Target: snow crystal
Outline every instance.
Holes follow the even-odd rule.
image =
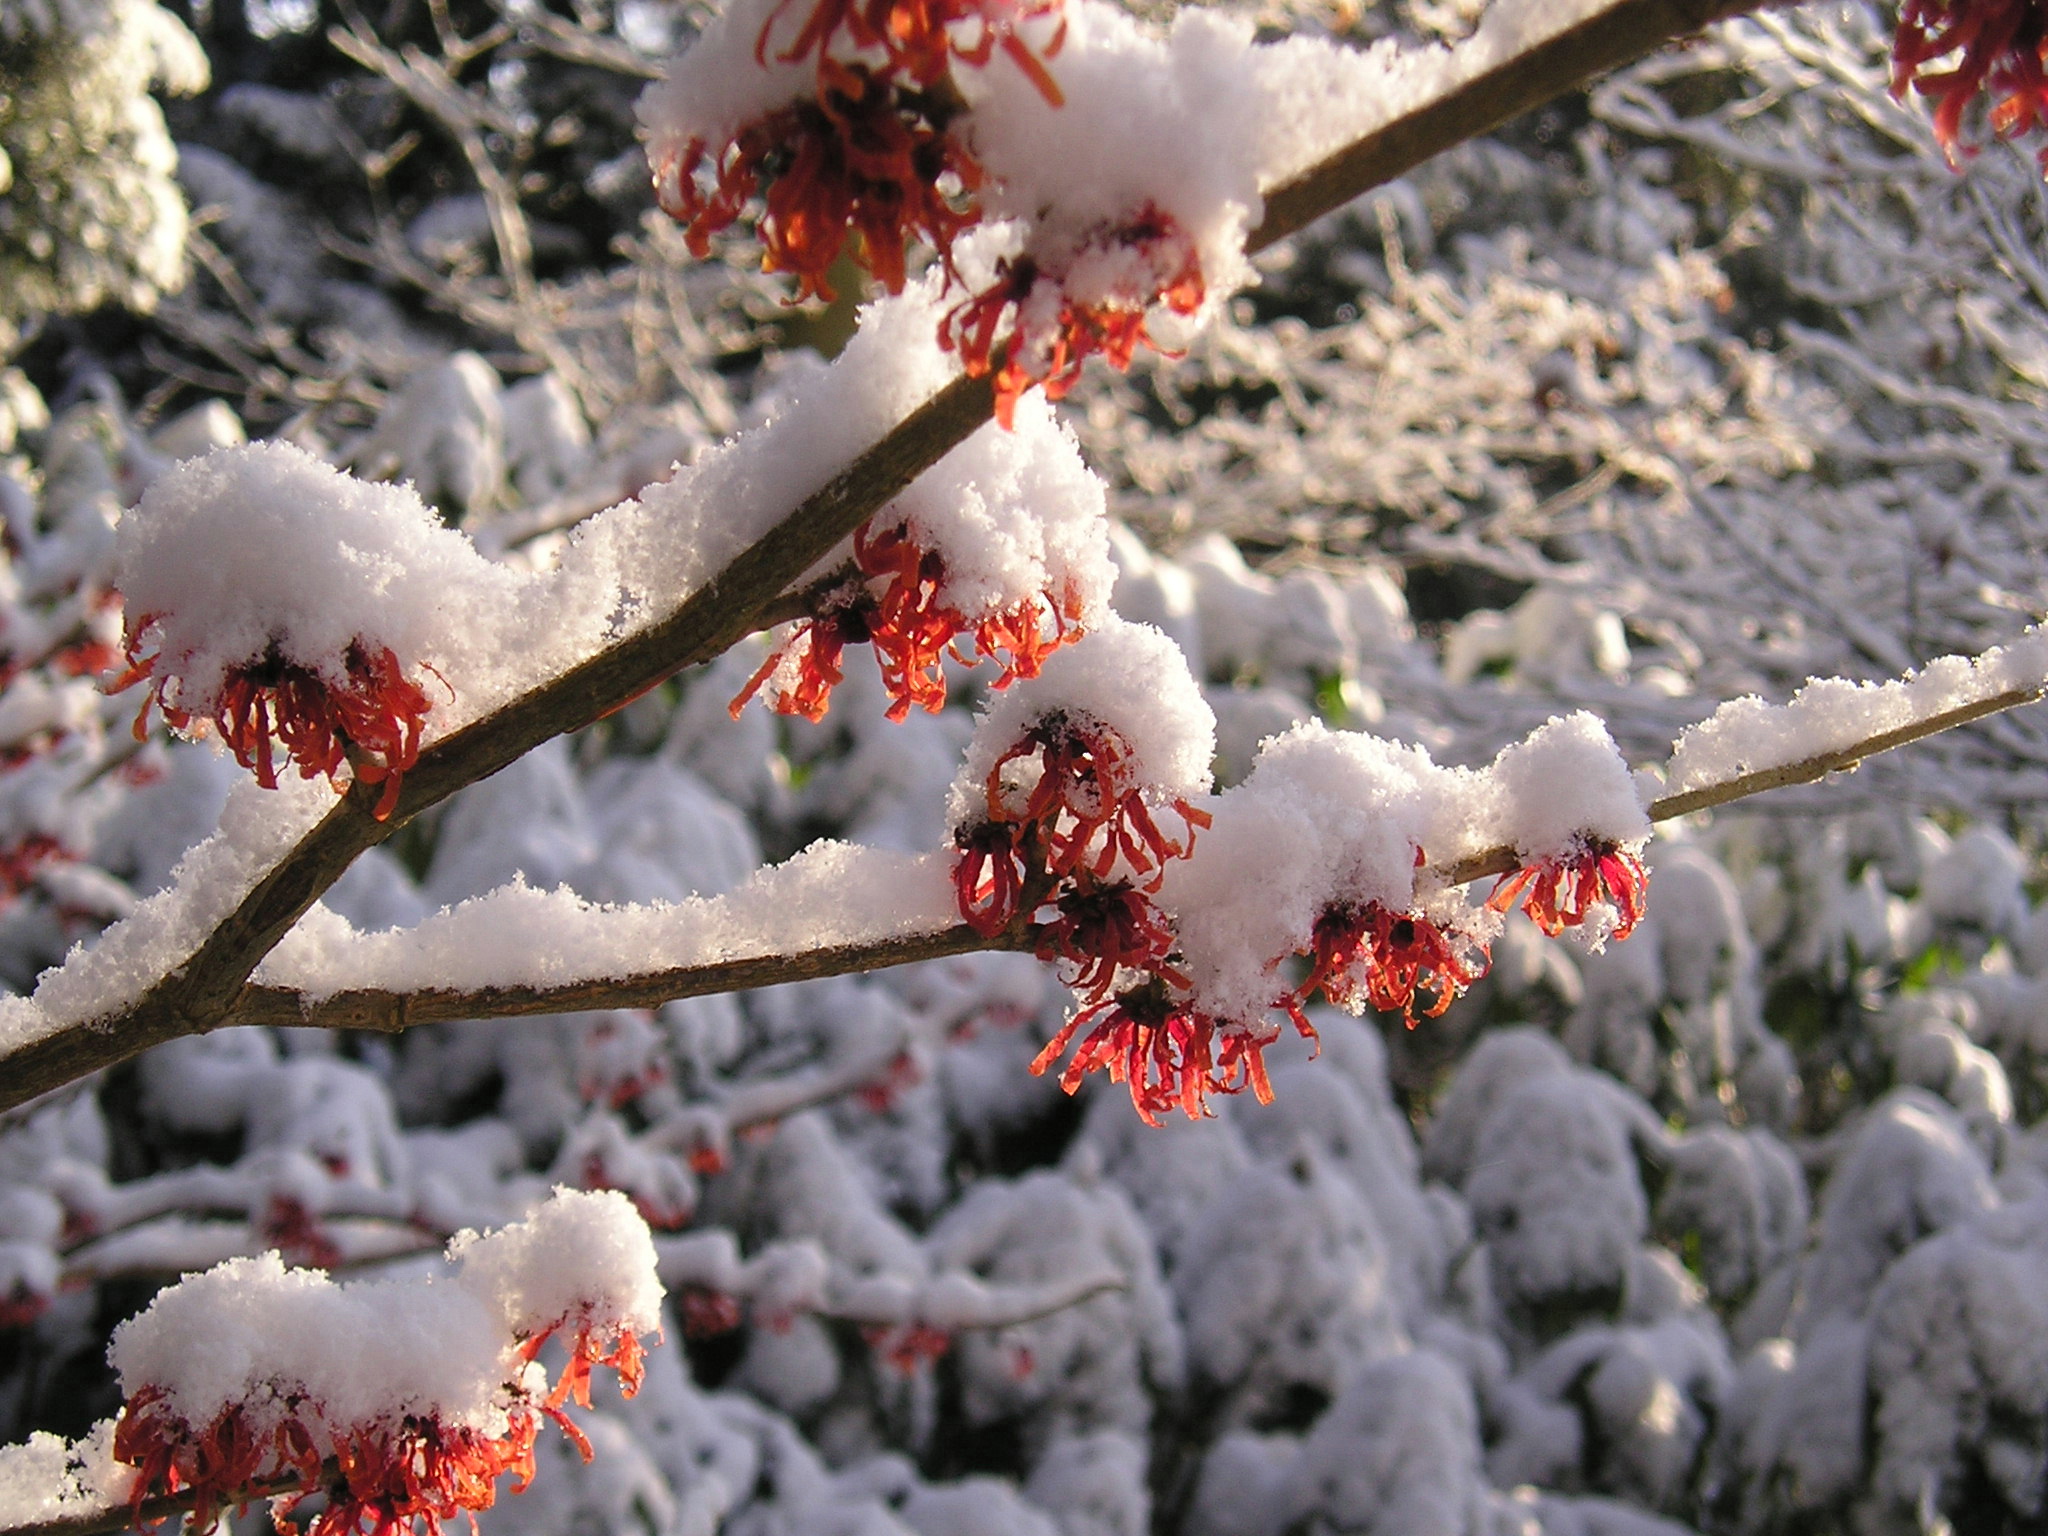
[[[1497,798],[1492,808],[1499,824],[1489,829],[1497,841],[1512,846],[1525,862],[1565,855],[1586,835],[1622,846],[1641,846],[1652,831],[1630,771],[1600,719],[1580,710],[1569,716],[1554,717],[1524,740],[1501,750],[1487,774]]]
[[[1772,706],[1753,695],[1731,701],[1680,736],[1666,771],[1669,793],[1678,794],[1844,750],[1931,717],[2013,691],[2040,690],[2048,679],[2048,631],[2030,629],[2018,640],[1975,657],[1946,656],[1905,677],[1880,684],[1836,678],[1811,680],[1783,706]]]
[[[565,888],[540,891],[519,880],[444,910],[413,928],[364,935],[326,907],[315,906],[258,969],[259,983],[293,988],[315,1002],[347,989],[406,991],[512,986],[543,987],[944,931],[958,921],[947,856],[936,853],[907,855],[823,840],[721,896],[623,906],[593,904]]]

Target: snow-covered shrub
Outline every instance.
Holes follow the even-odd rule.
[[[2024,714],[1948,740],[1935,771],[1865,772],[1827,825],[1710,808],[2039,692],[2048,644],[2020,631],[2036,584],[2027,202],[2002,147],[1953,177],[1970,123],[1903,107],[1947,12],[1912,5],[1895,81],[1864,10],[1770,17],[1635,67],[1569,114],[1444,155],[1378,194],[1370,216],[1279,247],[1293,173],[1578,23],[1599,30],[1632,4],[1411,6],[1365,49],[1211,10],[1143,23],[1097,2],[782,7],[744,2],[711,18],[640,109],[666,208],[605,266],[542,215],[636,179],[584,157],[589,114],[621,133],[659,18],[452,6],[383,38],[353,14],[332,34],[365,75],[323,95],[242,81],[196,109],[187,181],[220,209],[201,287],[120,358],[25,353],[0,434],[0,963],[9,1096],[0,1175],[0,1525],[280,1500],[290,1524],[381,1536],[477,1510],[490,1533],[1520,1532],[2004,1528],[2042,1517],[2040,938],[2036,734]],[[2027,55],[1964,47],[2008,131],[2026,130]],[[368,223],[350,192],[318,229],[314,174],[374,142]],[[159,423],[178,390],[228,387],[193,358],[228,359],[270,441],[217,398]],[[762,309],[774,273],[819,301],[880,289],[861,316]],[[790,346],[845,319],[853,336],[829,363]],[[604,1360],[645,1385],[629,1402],[589,1378]]]
[[[200,91],[208,82],[207,59],[190,30],[154,0],[23,0],[0,18],[0,192],[0,352],[11,351],[27,327],[43,316],[83,313],[107,304],[146,311],[185,278],[188,209],[174,178],[176,153],[151,90],[155,85],[180,94]]]

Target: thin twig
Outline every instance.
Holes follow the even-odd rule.
[[[136,1505],[123,1502],[31,1524],[5,1527],[4,1536],[95,1536],[131,1528],[141,1530],[157,1526],[160,1522],[191,1513],[198,1499],[198,1491],[189,1488],[179,1492],[153,1496]],[[251,1485],[243,1504],[302,1491],[307,1485],[296,1477]]]
[[[1847,746],[1780,766],[1757,770],[1717,783],[1659,797],[1646,810],[1653,823],[1669,820],[1780,788],[1814,782],[1836,772],[1851,771],[1866,758],[2041,699],[2045,690],[2037,688],[2011,690],[1934,715]],[[1512,872],[1521,863],[1513,848],[1497,847],[1463,857],[1440,871],[1447,884],[1460,884]]]
[[[1264,218],[1247,238],[1247,250],[1254,253],[1298,231],[1329,212],[1425,163],[1448,147],[1482,135],[1596,77],[1710,25],[1760,8],[1767,0],[1622,0],[1435,98],[1383,128],[1349,144],[1304,173],[1264,194]]]

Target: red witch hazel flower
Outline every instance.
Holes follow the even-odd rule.
[[[1157,890],[1163,863],[1192,851],[1196,829],[1210,826],[1210,814],[1179,798],[1170,805],[1183,824],[1185,843],[1163,833],[1154,817],[1131,745],[1115,727],[1078,712],[1056,710],[1040,718],[989,770],[986,787],[988,820],[1015,828],[1018,844],[1036,840],[1049,873],[1063,878],[1083,873],[1097,880],[1108,878],[1120,858],[1149,890]]]
[[[278,748],[305,780],[325,775],[338,791],[346,787],[344,764],[355,779],[384,786],[374,812],[380,821],[389,816],[397,801],[403,775],[416,764],[431,697],[407,677],[393,651],[357,640],[348,645],[335,677],[285,658],[274,642],[262,655],[228,669],[217,691],[208,699],[190,699],[178,674],[160,671],[161,654],[143,654],[152,641],[156,615],[142,615],[131,628],[124,648],[129,667],[104,685],[110,694],[144,681],[152,683],[134,722],[136,739],[147,739],[149,705],[155,702],[172,728],[184,731],[200,717],[209,719],[239,763],[252,770],[265,789],[277,787],[276,758]]]
[[[682,1332],[687,1339],[703,1339],[731,1333],[740,1327],[744,1319],[740,1300],[726,1292],[700,1286],[687,1286],[678,1293]]]
[[[1078,595],[1056,601],[1041,592],[972,621],[946,599],[946,561],[938,551],[920,546],[905,523],[877,531],[865,524],[852,540],[859,577],[826,601],[820,614],[799,621],[728,707],[734,719],[764,687],[776,713],[823,720],[834,688],[843,680],[843,652],[847,643],[871,643],[891,700],[887,718],[900,722],[916,707],[937,714],[948,698],[943,663],[948,656],[970,666],[977,657],[994,658],[1002,668],[990,686],[1001,690],[1020,678],[1036,677],[1048,655],[1080,636],[1083,601]],[[961,641],[972,636],[976,655],[962,653]]]
[[[659,1326],[660,1288],[646,1231],[619,1197],[559,1194],[527,1221],[480,1239],[469,1233],[454,1246],[460,1265],[450,1278],[341,1285],[316,1272],[287,1270],[276,1254],[232,1261],[163,1291],[143,1314],[117,1330],[111,1356],[130,1395],[112,1438],[115,1458],[135,1467],[134,1508],[162,1493],[190,1492],[195,1528],[208,1528],[222,1512],[270,1496],[279,1526],[316,1498],[320,1505],[303,1523],[306,1536],[439,1536],[445,1522],[490,1506],[504,1474],[522,1491],[535,1473],[534,1448],[542,1417],[559,1422],[587,1460],[592,1448],[566,1415],[569,1400],[588,1408],[592,1370],[607,1365],[629,1396],[642,1379],[640,1335]],[[549,1339],[561,1339],[568,1358],[551,1389],[536,1359]],[[437,1349],[418,1350],[419,1322],[430,1324]],[[416,1326],[389,1328],[394,1308]]]
[[[1144,972],[1186,989],[1188,979],[1169,963],[1176,937],[1165,916],[1146,894],[1125,881],[1103,886],[1083,885],[1059,896],[1054,917],[1039,929],[1036,953],[1041,960],[1062,963],[1071,970],[1070,986],[1088,1005],[1103,1002],[1114,988],[1120,968]]]
[[[982,179],[979,165],[947,128],[956,110],[946,100],[861,63],[820,62],[817,94],[783,106],[745,127],[712,156],[705,138],[691,138],[656,174],[657,197],[663,210],[684,225],[692,254],[706,256],[712,236],[737,222],[751,199],[761,195],[765,206],[757,226],[765,270],[789,272],[798,278],[798,299],[835,297],[826,275],[852,238],[855,259],[893,294],[906,282],[905,248],[912,239],[925,241],[949,264],[953,241],[980,219],[972,198]]]
[[[304,778],[378,785],[377,815],[389,815],[420,752],[433,701],[454,693],[433,662],[459,667],[496,644],[491,628],[531,590],[522,576],[486,558],[424,505],[411,487],[358,480],[288,443],[253,443],[185,460],[153,481],[116,533],[118,584],[128,603],[124,669],[106,684],[110,691],[146,684],[138,733],[153,702],[179,730],[209,723],[265,787],[277,787],[284,759]]]
[[[1566,929],[1584,926],[1601,908],[1613,912],[1613,926],[1602,937],[1619,941],[1629,937],[1642,917],[1646,901],[1647,874],[1638,855],[1609,840],[1582,833],[1562,855],[1539,860],[1501,878],[1487,902],[1492,911],[1506,913],[1519,904],[1548,936],[1559,937]]]
[[[1990,128],[1997,137],[2007,140],[2048,127],[2048,68],[2044,68],[2043,49],[2048,46],[2048,5],[2042,0],[1904,0],[1893,48],[1892,94],[1902,99],[1909,88],[1934,100],[1934,132],[1953,164],[1958,158],[1964,112],[1981,92],[1991,95]],[[2044,169],[2048,171],[2048,148],[2040,152]]]
[[[1016,401],[1035,384],[1043,384],[1049,398],[1060,399],[1077,383],[1088,356],[1099,355],[1120,372],[1127,368],[1140,345],[1155,345],[1146,325],[1146,315],[1157,303],[1182,316],[1193,315],[1205,300],[1206,287],[1195,243],[1173,217],[1149,202],[1124,222],[1095,229],[1057,259],[1027,254],[999,262],[994,283],[955,306],[942,320],[940,342],[946,349],[958,352],[969,375],[995,374],[997,417],[1006,427],[1012,422]],[[1005,320],[1015,316],[1006,347],[1000,345]]]
[[[1422,1011],[1429,1018],[1440,1017],[1463,991],[1484,974],[1490,960],[1483,945],[1418,913],[1395,913],[1376,901],[1362,904],[1340,903],[1327,908],[1318,919],[1312,937],[1310,974],[1281,1004],[1305,1031],[1310,1029],[1302,1008],[1318,988],[1330,1003],[1355,1013],[1369,1005],[1377,1010],[1402,1013],[1411,1029],[1415,1025],[1418,996],[1426,991],[1436,994]]]
[[[952,1333],[922,1322],[913,1322],[896,1325],[869,1325],[862,1330],[864,1338],[883,1360],[898,1374],[908,1377],[943,1356],[952,1345]]]
[[[953,59],[977,68],[986,66],[998,48],[1023,72],[1048,103],[1058,107],[1064,98],[1043,63],[1058,53],[1065,39],[1062,0],[904,0],[817,0],[789,47],[773,52],[778,62],[793,63],[816,54],[822,68],[839,44],[859,52],[883,54],[888,72],[905,74],[918,85],[929,89],[946,78]],[[789,8],[790,0],[780,0],[756,39],[756,63],[767,64],[777,23]],[[1046,21],[1052,32],[1038,53],[1024,40],[1023,27],[1035,21]]]
[[[1031,1064],[1032,1075],[1044,1075],[1083,1028],[1092,1025],[1059,1078],[1062,1089],[1072,1095],[1093,1070],[1106,1070],[1112,1082],[1126,1084],[1137,1113],[1149,1126],[1160,1126],[1160,1115],[1178,1109],[1194,1120],[1207,1115],[1207,1093],[1216,1086],[1212,1050],[1215,1022],[1175,995],[1163,978],[1154,977],[1118,995],[1082,1008],[1066,1023]]]

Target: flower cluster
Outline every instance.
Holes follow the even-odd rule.
[[[1182,825],[1179,838],[1161,831],[1129,743],[1112,725],[1061,709],[1040,717],[990,768],[984,788],[985,816],[956,834],[955,893],[963,919],[984,935],[997,935],[1028,909],[1051,908],[1034,945],[1040,958],[1061,966],[1083,1006],[1030,1065],[1035,1076],[1048,1071],[1084,1026],[1092,1026],[1060,1078],[1068,1093],[1098,1067],[1129,1088],[1135,1108],[1150,1124],[1175,1107],[1199,1118],[1210,1090],[1229,1091],[1211,1056],[1212,1022],[1184,1002],[1188,982],[1173,961],[1174,932],[1153,899],[1166,861],[1186,856],[1210,814],[1180,798],[1167,804]]]
[[[1160,1115],[1178,1109],[1194,1120],[1205,1116],[1209,1091],[1233,1091],[1217,1078],[1213,1049],[1215,1022],[1178,995],[1163,975],[1155,975],[1115,995],[1083,1006],[1060,1030],[1030,1066],[1034,1075],[1044,1074],[1085,1026],[1092,1026],[1059,1078],[1064,1091],[1074,1094],[1089,1073],[1104,1069],[1112,1083],[1126,1084],[1137,1113],[1149,1125],[1160,1126]]]
[[[898,1325],[871,1325],[863,1329],[864,1339],[893,1370],[905,1377],[914,1376],[923,1368],[942,1357],[952,1346],[952,1334],[920,1321]]]
[[[222,1512],[287,1489],[276,1511],[281,1520],[317,1494],[325,1504],[307,1520],[302,1536],[410,1536],[417,1525],[438,1536],[443,1522],[493,1504],[498,1478],[510,1473],[519,1492],[532,1481],[538,1420],[531,1410],[514,1410],[499,1434],[419,1416],[331,1431],[320,1423],[317,1405],[302,1404],[276,1425],[261,1425],[254,1405],[230,1403],[201,1430],[186,1425],[161,1387],[145,1386],[128,1401],[114,1434],[114,1457],[139,1469],[132,1500],[137,1513],[152,1494],[193,1492],[192,1529],[209,1530]]]
[[[682,1331],[686,1339],[703,1339],[731,1333],[741,1326],[744,1318],[740,1300],[728,1293],[707,1287],[689,1286],[678,1291],[678,1302]]]
[[[948,261],[955,237],[979,220],[971,198],[981,179],[979,167],[947,126],[955,110],[944,98],[861,63],[821,63],[817,94],[787,105],[746,127],[711,157],[705,140],[693,138],[655,180],[662,209],[685,226],[690,249],[700,258],[708,254],[711,236],[735,223],[756,194],[765,206],[757,224],[766,269],[792,273],[798,280],[797,299],[835,297],[826,275],[853,239],[852,256],[893,294],[905,286],[905,245],[921,239]]]
[[[1140,345],[1152,345],[1146,314],[1157,303],[1182,316],[1195,314],[1205,300],[1206,286],[1195,244],[1173,217],[1149,202],[1126,221],[1093,230],[1056,262],[1026,255],[999,262],[994,283],[955,306],[941,322],[941,344],[959,354],[968,373],[979,376],[994,370],[997,419],[1009,425],[1018,399],[1033,385],[1043,384],[1049,398],[1062,398],[1078,380],[1087,357],[1100,355],[1119,371],[1126,370]],[[1014,316],[1006,350],[999,347],[1006,320]]]
[[[929,89],[946,79],[953,59],[977,68],[986,66],[998,48],[1024,72],[1048,103],[1059,105],[1063,97],[1042,61],[1058,54],[1064,39],[1063,0],[997,0],[817,0],[790,46],[774,53],[779,62],[792,63],[817,55],[821,71],[829,65],[836,46],[884,57],[886,69]],[[755,40],[756,62],[765,65],[772,46],[772,35],[790,0],[781,0]],[[1022,26],[1038,19],[1050,21],[1054,28],[1040,55],[1023,39]]]
[[[432,1411],[409,1412],[355,1424],[331,1424],[315,1396],[298,1392],[228,1403],[202,1428],[187,1423],[165,1388],[147,1383],[131,1396],[115,1429],[114,1456],[139,1470],[132,1497],[137,1511],[153,1495],[191,1491],[193,1529],[208,1529],[221,1512],[277,1494],[279,1528],[310,1499],[321,1505],[304,1524],[303,1536],[410,1536],[418,1528],[439,1536],[444,1522],[492,1506],[499,1477],[511,1474],[515,1493],[525,1490],[535,1472],[534,1449],[542,1416],[557,1422],[587,1462],[593,1454],[588,1439],[566,1414],[568,1401],[588,1409],[593,1368],[613,1368],[627,1397],[637,1392],[644,1370],[642,1346],[631,1329],[582,1322],[543,1330],[519,1344],[517,1359],[532,1363],[548,1339],[565,1330],[569,1358],[552,1389],[542,1398],[508,1383],[505,1404],[493,1423],[448,1422]]]
[[[1072,896],[1085,902],[1121,863],[1149,891],[1156,891],[1163,863],[1191,851],[1196,829],[1209,825],[1209,814],[1181,799],[1170,803],[1183,825],[1184,843],[1163,833],[1153,813],[1129,743],[1112,725],[1074,712],[1056,711],[1042,717],[993,763],[985,785],[986,817],[957,833],[956,891],[963,919],[984,935],[1000,933],[1020,914],[1028,891],[1050,882],[1070,884]],[[1093,938],[1127,930],[1138,952],[1157,941],[1136,936],[1159,920],[1131,916],[1130,898],[1145,899],[1127,886],[1130,897],[1114,897],[1092,921],[1077,909],[1064,920],[1070,933],[1086,922]]]
[[[539,1410],[559,1425],[587,1463],[594,1453],[587,1438],[566,1414],[566,1404],[572,1400],[581,1408],[589,1409],[592,1374],[597,1367],[610,1368],[618,1378],[621,1395],[635,1396],[644,1378],[644,1349],[637,1334],[630,1328],[596,1322],[586,1315],[571,1324],[563,1323],[544,1328],[520,1343],[520,1358],[532,1363],[550,1338],[563,1333],[568,1357],[553,1387],[538,1403]]]
[[[38,832],[28,834],[15,843],[0,849],[0,911],[4,909],[33,884],[39,872],[48,864],[74,860],[78,856],[59,839],[47,833]]]
[[[754,64],[762,69],[815,61],[809,91],[742,125],[714,150],[709,136],[695,135],[662,153],[655,178],[658,201],[685,227],[692,252],[705,256],[712,236],[737,222],[756,196],[764,208],[756,224],[767,269],[797,276],[798,299],[835,297],[826,275],[844,252],[893,294],[905,286],[907,246],[918,240],[931,247],[950,273],[954,239],[980,221],[981,169],[955,126],[965,104],[951,73],[954,63],[984,68],[999,51],[1023,71],[1046,101],[1058,106],[1062,96],[1045,63],[1063,43],[1062,0],[817,0],[785,46],[777,34],[790,0],[781,0],[753,40]],[[1037,50],[1024,37],[1033,24],[1048,36]]]
[[[853,543],[858,577],[826,601],[820,614],[798,621],[728,707],[734,719],[764,687],[775,712],[820,721],[827,712],[833,689],[843,680],[843,655],[846,644],[871,643],[891,701],[887,718],[900,722],[916,707],[937,714],[948,697],[942,664],[948,656],[967,665],[985,656],[1002,667],[990,685],[1000,691],[1018,679],[1037,676],[1048,655],[1081,635],[1079,598],[1041,592],[972,620],[946,599],[946,562],[937,551],[921,547],[904,523],[876,531],[871,523],[856,532]],[[962,641],[972,639],[974,655],[961,651]]]
[[[1902,99],[1909,88],[1934,100],[1934,132],[1953,163],[1958,157],[1963,114],[1982,91],[1991,95],[1990,126],[1996,136],[2007,139],[2048,128],[2048,67],[2044,67],[2043,51],[2048,42],[2048,5],[2041,0],[1904,0],[1893,47],[1892,92]],[[2048,169],[2048,148],[2041,152],[2044,169]]]
[[[1319,990],[1329,1003],[1357,1014],[1366,1006],[1402,1014],[1412,1029],[1420,993],[1435,994],[1422,1011],[1426,1017],[1440,1017],[1466,988],[1486,973],[1490,959],[1485,943],[1416,912],[1395,913],[1376,901],[1358,905],[1339,902],[1318,916],[1308,954],[1311,962],[1307,978],[1281,1002],[1303,1030],[1310,1030],[1302,1007]]]
[[[1071,388],[1092,355],[1122,370],[1151,338],[1146,317],[1156,304],[1189,316],[1202,306],[1208,289],[1196,240],[1179,218],[1137,192],[1123,206],[1064,216],[1031,175],[1003,156],[1004,91],[962,78],[960,68],[984,69],[999,53],[1020,71],[1044,105],[1060,109],[1066,100],[1048,65],[1067,41],[1066,0],[813,0],[799,13],[780,0],[752,36],[751,81],[737,86],[716,72],[735,68],[734,36],[693,50],[647,106],[658,201],[682,225],[697,256],[756,205],[764,268],[795,274],[798,298],[832,298],[829,270],[848,256],[893,294],[906,285],[908,247],[920,243],[935,252],[946,285],[966,292],[938,324],[938,339],[975,376],[994,374],[997,416],[1008,427],[1018,398],[1037,384],[1057,399]],[[955,265],[956,241],[997,212],[1029,224],[1022,251],[1000,259],[986,283]],[[752,18],[736,10],[731,27],[751,27]]]
[[[325,775],[338,791],[345,788],[344,763],[355,780],[384,786],[374,811],[379,820],[388,817],[397,802],[403,774],[415,765],[431,700],[426,690],[408,678],[392,649],[357,640],[348,645],[333,676],[285,657],[275,642],[263,653],[229,669],[220,687],[204,700],[188,697],[178,674],[161,670],[159,653],[143,654],[154,629],[155,615],[142,615],[131,625],[124,648],[128,667],[105,684],[107,692],[119,692],[141,681],[152,683],[134,722],[137,740],[146,738],[149,707],[155,703],[172,729],[187,730],[200,718],[209,719],[235,757],[266,788],[277,787],[277,748],[305,780]]]

